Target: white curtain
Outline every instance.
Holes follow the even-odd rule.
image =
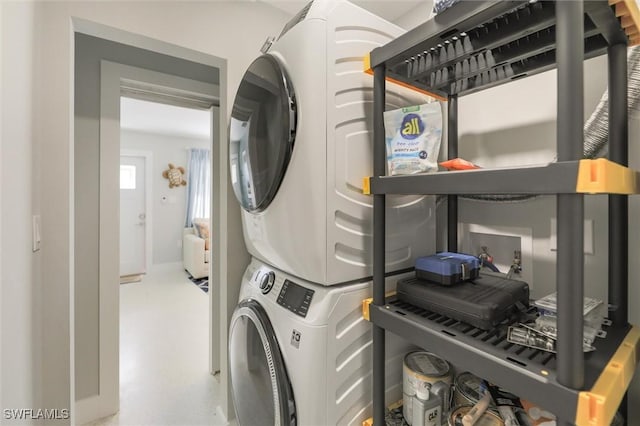
[[[211,177],[210,170],[210,150],[206,149],[189,149],[189,161],[187,167],[187,199],[185,227],[191,227],[195,218],[210,218]]]

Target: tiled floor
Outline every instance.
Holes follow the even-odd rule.
[[[157,268],[137,283],[120,285],[120,413],[93,423],[94,426],[133,425],[224,425],[223,419],[215,412],[219,396],[219,382],[208,372],[208,295],[188,280],[185,272],[177,265]]]

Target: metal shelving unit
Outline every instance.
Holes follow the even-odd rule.
[[[373,388],[374,424],[384,424],[384,350],[385,330],[390,331],[554,412],[561,424],[608,425],[620,405],[639,359],[640,330],[628,324],[628,195],[640,192],[640,174],[628,168],[627,81],[626,47],[640,41],[638,26],[640,15],[634,1],[626,0],[603,1],[538,1],[462,2],[388,44],[372,51],[365,65],[374,74],[374,176],[365,178],[365,191],[374,196],[374,248],[373,299],[363,303],[363,314],[373,324]],[[457,251],[457,194],[498,194],[553,194],[557,196],[558,245],[556,269],[559,313],[557,355],[508,344],[502,326],[489,333],[398,301],[395,297],[385,297],[385,194],[448,194],[448,251]],[[458,97],[554,68],[558,69],[557,163],[535,167],[475,170],[412,176],[387,176],[383,118],[386,80],[393,81],[448,101],[448,158],[457,158],[458,132]],[[582,354],[583,248],[584,194],[603,193],[609,194],[609,318],[613,321],[605,339],[598,339],[595,353]],[[609,66],[609,159],[583,160],[583,59],[607,53]]]

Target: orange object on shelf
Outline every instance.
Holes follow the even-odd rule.
[[[480,167],[468,161],[458,157],[458,158],[453,159],[438,163],[439,165],[446,168],[450,170],[460,170],[479,169]]]

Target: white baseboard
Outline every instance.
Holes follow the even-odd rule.
[[[118,407],[109,407],[104,405],[104,399],[98,395],[75,401],[75,425],[83,425],[97,420],[106,417],[116,414],[118,411]]]
[[[229,425],[229,421],[225,415],[220,405],[216,406],[216,416],[220,418],[221,422],[221,424]]]

